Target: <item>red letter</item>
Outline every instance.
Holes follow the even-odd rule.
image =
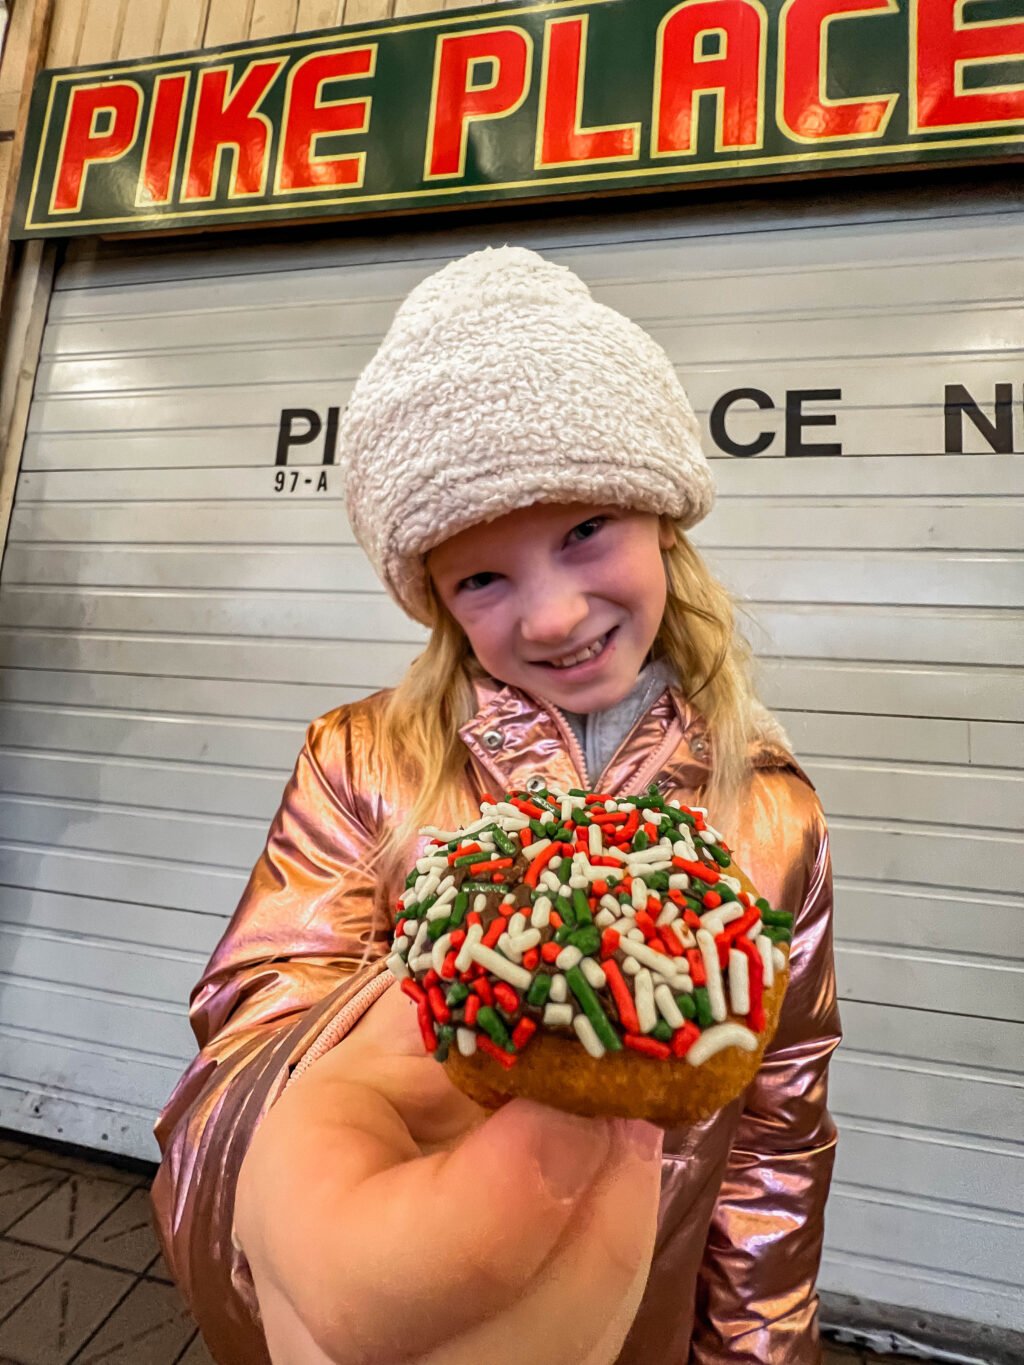
[[[547,30],[536,163],[537,167],[636,158],[640,124],[617,125],[586,129],[581,126],[585,75],[584,50],[589,19],[586,15],[582,17],[548,21]]]
[[[138,206],[165,204],[170,200],[173,178],[177,161],[185,96],[189,79],[189,73],[173,73],[156,77],[152,108],[144,147],[140,189],[136,202]]]
[[[762,146],[765,46],[764,12],[760,4],[744,0],[684,0],[662,20],[658,35],[653,146],[654,156],[696,152],[698,96],[711,90],[717,94],[715,150],[751,148]],[[718,51],[705,52],[705,35],[717,37]]]
[[[964,23],[965,0],[911,0],[911,106],[912,130],[996,127],[1024,119],[1024,83],[1003,84],[964,90],[963,74],[966,66],[1024,59],[1024,19],[995,19]]]
[[[780,14],[779,37],[779,58],[781,93],[781,124],[789,137],[797,141],[815,142],[833,138],[865,138],[882,136],[898,97],[896,93],[869,100],[852,97],[831,100],[826,94],[829,27],[833,22],[866,14],[897,11],[895,0],[787,0]]]
[[[193,115],[184,200],[210,199],[215,195],[221,156],[224,150],[230,149],[234,164],[228,198],[262,194],[265,188],[270,127],[268,117],[255,111],[284,63],[284,57],[251,62],[229,93],[226,86],[230,71],[226,66],[210,68],[201,73]]]
[[[472,122],[508,116],[521,106],[527,92],[532,41],[524,29],[504,27],[439,37],[438,41],[425,171],[426,178],[464,175],[468,128]],[[475,68],[481,64],[491,65],[490,81],[479,84],[475,82]]]
[[[370,97],[321,100],[321,88],[325,82],[363,77],[373,74],[376,55],[376,44],[339,51],[311,55],[301,60],[290,73],[285,99],[284,130],[278,166],[276,189],[285,191],[361,185],[366,153],[354,153],[341,156],[318,156],[315,149],[318,136],[329,134],[366,132],[369,121]]]
[[[72,91],[66,116],[63,142],[58,161],[51,212],[74,212],[79,210],[88,169],[94,162],[118,160],[131,148],[137,137],[141,107],[141,90],[133,81],[77,87]],[[109,114],[108,128],[102,133],[97,131],[98,117]]]

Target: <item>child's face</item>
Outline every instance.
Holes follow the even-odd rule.
[[[466,633],[478,662],[493,676],[580,714],[602,710],[622,700],[630,691],[659,629],[666,601],[666,578],[660,552],[674,544],[674,533],[653,514],[586,504],[537,504],[459,533],[431,552],[426,563],[438,596]],[[564,662],[597,643],[601,647],[594,657],[568,665]]]

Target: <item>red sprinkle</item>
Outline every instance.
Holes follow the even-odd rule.
[[[695,986],[705,986],[707,979],[702,955],[699,949],[694,948],[686,950],[686,955],[690,968],[691,976]]]
[[[657,936],[657,929],[649,913],[645,910],[636,912],[635,919],[636,926],[641,929],[646,942],[650,943],[651,939]]]
[[[686,1021],[673,1035],[671,1046],[672,1054],[678,1058],[683,1058],[700,1036],[700,1029],[691,1021]]]
[[[684,949],[677,935],[671,926],[666,926],[661,934],[662,940],[666,946],[669,954],[674,957],[681,957],[684,953]]]
[[[473,983],[471,989],[486,1005],[491,1006],[494,1004],[494,997],[493,988],[489,980],[486,976],[482,976]]]
[[[527,848],[531,846],[534,840],[533,832],[529,828],[525,828],[519,831],[520,842],[523,848]]]
[[[692,908],[687,907],[684,911],[683,918],[684,922],[692,931],[696,932],[701,926],[700,918]]]
[[[660,1060],[667,1060],[671,1055],[671,1050],[669,1046],[655,1039],[639,1034],[627,1032],[623,1040],[626,1046],[639,1053]]]
[[[763,1032],[766,1023],[763,1005],[763,963],[759,952],[755,944],[745,937],[741,937],[735,941],[735,946],[746,955],[748,962],[750,1009],[746,1019],[747,1025],[756,1033]]]
[[[512,1034],[512,1043],[518,1050],[522,1050],[537,1030],[537,1024],[532,1018],[524,1017],[518,1023]]]
[[[653,822],[645,822],[643,826],[644,831],[650,840],[657,841],[660,837],[658,828]]]
[[[724,971],[728,965],[730,946],[729,941],[724,933],[719,933],[714,939],[718,954],[719,967]]]
[[[561,916],[557,910],[552,909],[549,914],[549,922],[556,930],[562,927],[564,922]]]
[[[458,858],[481,852],[482,850],[479,843],[472,843],[468,845],[458,849],[448,855],[448,862],[451,866]]]
[[[494,919],[481,940],[481,944],[485,947],[494,947],[497,943],[503,933],[507,930],[508,922],[507,918],[500,915]]]
[[[472,1027],[475,1025],[479,1009],[481,1008],[482,1002],[478,995],[472,994],[465,1000],[465,1022],[467,1026]]]
[[[406,978],[402,979],[400,988],[406,995],[418,1004],[426,999],[426,994],[422,987],[411,978]]]
[[[585,805],[604,805],[610,800],[614,799],[611,795],[604,793],[593,793],[585,798]]]
[[[719,907],[722,903],[722,898],[720,894],[714,891],[707,891],[702,898],[702,903],[706,909],[711,909]]]
[[[425,973],[423,983],[426,988],[439,983],[439,974],[432,968]]]
[[[482,917],[480,913],[472,910],[467,916],[467,925],[482,925]]]
[[[597,880],[592,883],[592,890],[595,898],[599,898],[608,893],[609,888],[607,882],[601,880]]]
[[[621,937],[618,931],[613,928],[609,927],[604,930],[602,935],[600,952],[602,957],[608,957],[614,954],[619,948]]]
[[[520,1002],[518,995],[508,983],[502,981],[494,984],[493,988],[495,1001],[506,1014],[513,1014],[517,1012]]]
[[[450,1022],[451,1013],[445,1001],[443,994],[438,986],[433,986],[427,993],[427,997],[433,1018],[439,1023],[446,1024]]]
[[[553,941],[549,941],[541,945],[540,954],[543,961],[549,963],[553,963],[561,953],[563,947]]]
[[[457,951],[453,948],[445,956],[442,966],[441,977],[446,980],[453,980],[456,975],[456,965]]]
[[[458,929],[451,932],[450,939],[451,946],[456,949],[461,948],[466,938],[466,931],[462,929]]]
[[[523,965],[525,969],[532,972],[536,970],[539,964],[540,958],[539,950],[535,947],[524,952],[523,957]]]
[[[560,851],[560,843],[552,842],[532,859],[523,877],[523,882],[532,888],[536,888],[540,873],[547,865]]]
[[[720,873],[717,867],[701,862],[694,862],[674,856],[672,860],[673,865],[692,877],[710,884],[718,883]]]
[[[759,911],[754,907],[747,910],[744,915],[725,926],[723,933],[729,942],[734,942],[746,933],[759,919]]]
[[[511,1068],[518,1059],[516,1055],[508,1053],[499,1048],[485,1035],[479,1034],[477,1040],[479,1049],[496,1059],[505,1069]]]
[[[418,1006],[417,1012],[419,1025],[425,1049],[429,1053],[433,1053],[437,1047],[437,1038],[428,1003],[425,999]]]
[[[492,860],[487,860],[469,865],[469,875],[474,878],[486,872],[495,872],[501,869],[512,867],[513,858],[506,857]]]
[[[635,1003],[618,965],[613,959],[610,958],[602,964],[623,1028],[632,1033],[639,1033],[639,1022],[635,1007]]]
[[[545,813],[539,806],[528,800],[517,798],[513,798],[510,803],[530,818],[539,820],[542,819]]]

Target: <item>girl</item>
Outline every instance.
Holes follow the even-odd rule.
[[[823,814],[780,729],[753,697],[728,598],[682,534],[710,509],[711,483],[692,411],[664,352],[634,324],[595,301],[577,277],[525,250],[507,247],[456,261],[412,291],[355,390],[342,421],[347,497],[352,528],[397,602],[432,629],[427,648],[396,687],[314,721],[244,899],[192,998],[192,1020],[201,1048],[156,1126],[164,1157],[153,1192],[166,1259],[222,1365],[395,1365],[396,1361],[664,1365],[714,1361],[819,1362],[815,1285],[835,1136],[825,1105],[827,1060],[839,1039],[832,964],[830,863]],[[790,983],[777,1036],[746,1096],[701,1125],[665,1134],[647,1124],[578,1119],[520,1100],[487,1118],[422,1050],[413,1009],[383,964],[403,875],[417,854],[417,828],[472,819],[483,792],[550,784],[632,793],[655,780],[667,796],[706,804],[762,895],[796,913]]]

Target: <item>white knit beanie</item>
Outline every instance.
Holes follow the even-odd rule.
[[[538,502],[608,503],[669,516],[691,527],[709,512],[715,491],[693,410],[664,350],[635,323],[593,299],[586,285],[571,271],[521,247],[482,250],[452,262],[416,286],[399,308],[379,349],[361,374],[339,424],[339,443],[352,531],[395,600],[415,619],[429,624],[424,556],[459,531]]]

